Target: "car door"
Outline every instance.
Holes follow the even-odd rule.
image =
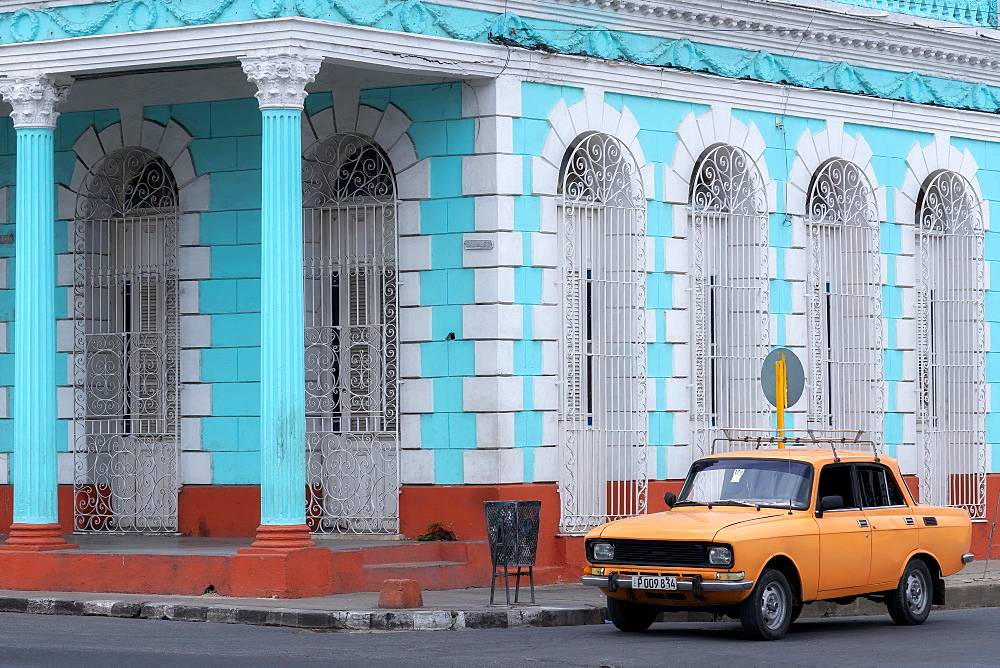
[[[870,531],[867,518],[859,504],[853,464],[833,464],[822,467],[817,496],[817,505],[824,496],[842,496],[844,503],[844,508],[824,512],[822,516],[816,519],[819,535],[819,591],[821,595],[826,592],[868,585],[872,554]]]
[[[890,469],[883,464],[856,464],[856,472],[862,507],[871,529],[872,558],[869,579],[871,585],[895,585],[899,579],[906,561],[917,547],[918,532],[912,510],[906,504],[898,482]]]

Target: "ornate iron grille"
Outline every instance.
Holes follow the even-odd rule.
[[[768,412],[758,379],[760,366],[767,353],[769,338],[767,202],[762,177],[752,158],[742,149],[729,145],[717,145],[707,149],[698,161],[691,183],[692,252],[693,408],[694,444],[699,455],[706,454],[711,443],[721,436],[723,428],[764,428],[769,426]]]
[[[925,470],[921,480],[921,501],[938,505],[951,505],[965,508],[974,519],[986,519],[986,467],[985,422],[986,410],[984,302],[985,286],[983,214],[972,185],[957,172],[942,170],[931,174],[922,188],[917,206],[917,294],[918,426]]]
[[[314,144],[304,154],[304,262],[307,460],[307,517],[310,527],[318,533],[357,534],[398,534],[399,457],[397,356],[398,352],[396,184],[391,164],[383,151],[369,138],[351,134],[338,134]]]
[[[618,139],[605,134],[587,133],[578,138],[565,155],[561,178],[560,234],[563,288],[562,310],[561,421],[561,529],[566,532],[582,532],[612,519],[646,512],[647,474],[646,470],[647,418],[646,408],[645,259],[645,203],[642,184],[634,158]]]
[[[881,442],[883,405],[881,294],[878,213],[872,186],[860,168],[846,160],[832,159],[823,163],[814,174],[807,198],[807,221],[810,257],[807,292],[808,303],[810,387],[809,423],[822,429],[866,431],[876,443]]]
[[[138,147],[112,152],[88,173],[78,194],[74,246],[74,514],[76,531],[175,532],[177,528],[178,453],[178,364],[177,187],[169,168],[157,155]]]

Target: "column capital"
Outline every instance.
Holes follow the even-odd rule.
[[[258,90],[255,96],[258,100],[260,109],[302,109],[306,95],[305,86],[313,82],[322,62],[322,58],[310,57],[297,53],[275,52],[249,55],[240,59],[248,80],[257,86]]]
[[[57,82],[52,76],[42,75],[25,76],[0,79],[0,94],[13,108],[11,115],[15,128],[55,128],[59,113],[55,111],[57,106],[66,100],[71,86],[67,83]]]

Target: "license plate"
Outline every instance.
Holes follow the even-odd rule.
[[[677,578],[674,576],[633,576],[632,581],[633,589],[648,590],[677,590]]]

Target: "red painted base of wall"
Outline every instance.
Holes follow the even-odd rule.
[[[184,486],[178,497],[178,515],[180,532],[186,535],[206,537],[254,537],[260,522],[260,491],[258,486]]]
[[[0,553],[0,589],[148,593],[200,595],[210,587],[227,596],[295,598],[361,591],[378,591],[387,578],[415,579],[426,590],[489,586],[491,566],[482,500],[538,499],[542,501],[541,527],[535,571],[536,585],[578,580],[584,563],[583,540],[580,536],[558,537],[559,501],[555,484],[532,485],[462,486],[404,486],[401,497],[401,530],[408,539],[427,532],[427,526],[438,521],[457,534],[459,541],[410,544],[375,543],[369,548],[333,551],[321,543],[319,548],[260,554],[250,551],[224,556],[172,554],[69,554],[9,555]],[[255,538],[260,521],[258,487],[205,487],[185,487],[179,497],[179,527],[185,535]],[[0,487],[0,533],[11,524],[12,498],[9,486]],[[60,519],[72,527],[72,489],[60,487]],[[440,561],[455,564],[442,569]]]
[[[378,591],[385,580],[399,578],[416,580],[424,591],[489,586],[491,566],[488,544],[482,540],[395,545],[377,545],[362,549],[335,551],[322,547],[300,550],[218,556],[170,554],[93,554],[76,552],[18,553],[0,552],[0,589],[199,595],[210,589],[226,596],[294,598],[363,591]],[[547,551],[557,555],[581,555],[574,563],[548,564],[540,562],[535,569],[536,585],[577,580],[582,568],[582,538],[556,538]],[[455,564],[443,569],[440,562]]]

